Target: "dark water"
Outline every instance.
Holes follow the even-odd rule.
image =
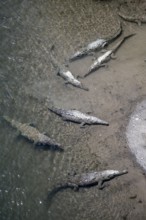
[[[1,118],[0,123],[0,217],[1,220],[23,219],[27,220],[48,219],[55,220],[88,219],[119,219],[128,207],[121,208],[121,202],[118,198],[121,186],[112,189],[115,197],[111,199],[109,187],[104,193],[95,187],[89,189],[82,189],[79,193],[68,190],[58,193],[49,208],[46,202],[47,194],[58,182],[63,181],[67,176],[69,172],[85,172],[91,170],[102,169],[106,167],[106,162],[101,163],[100,157],[92,152],[89,147],[88,143],[91,133],[89,128],[81,130],[77,125],[64,122],[52,113],[48,112],[47,107],[50,101],[56,105],[68,108],[74,108],[90,110],[88,103],[92,104],[95,102],[83,91],[69,87],[64,87],[62,79],[56,77],[55,70],[51,64],[49,56],[51,46],[55,44],[54,53],[59,61],[62,62],[77,49],[86,43],[96,39],[99,36],[110,36],[118,28],[119,22],[114,16],[114,13],[108,13],[111,9],[107,2],[105,3],[89,0],[70,0],[66,1],[62,0],[48,0],[43,1],[27,0],[1,0],[0,5],[0,96],[0,115],[7,115],[21,122],[27,123],[34,123],[39,130],[47,133],[50,137],[54,138],[63,145],[65,149],[64,153],[49,151],[41,151],[35,150],[33,145],[29,143],[18,135],[17,131],[13,128]]]

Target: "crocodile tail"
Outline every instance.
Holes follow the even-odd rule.
[[[84,79],[85,78],[90,75],[90,74],[94,71],[90,68],[86,74],[84,75]]]
[[[128,15],[123,14],[121,11],[118,11],[119,18],[120,16],[123,20],[131,22],[136,22],[136,19]]]
[[[125,34],[124,36],[124,40],[133,36],[137,34],[135,33],[131,33],[129,34]]]
[[[52,145],[52,149],[55,150],[62,152],[64,151],[64,150],[63,146],[59,143],[57,143],[54,141],[53,140],[51,147]]]
[[[63,190],[71,186],[68,185],[68,183],[64,183],[66,184],[61,184],[52,189],[48,194],[46,201],[47,202],[47,206],[50,205],[51,205],[51,203],[54,197],[58,192]]]
[[[59,66],[58,62],[52,54],[50,54],[51,61],[55,69],[56,67],[58,70]]]
[[[123,30],[122,27],[122,23],[120,22],[119,28],[115,34],[107,39],[107,42],[110,43],[112,42],[121,35]]]
[[[63,152],[64,150],[63,146],[61,144],[57,143],[54,141],[42,142],[44,141],[39,141],[34,143],[35,145],[35,149],[38,150],[42,149],[43,150],[50,150],[54,151]]]
[[[129,21],[134,21],[131,16],[123,14],[121,11],[121,6],[122,8],[123,3],[119,4],[119,6],[117,8],[117,12],[118,16],[124,20]]]
[[[53,112],[59,115],[62,115],[63,110],[55,107],[53,106],[49,106],[48,109]]]
[[[124,170],[120,172],[120,175],[123,175],[128,173],[128,170]]]
[[[19,128],[22,124],[20,122],[16,121],[13,119],[9,118],[9,116],[5,116],[4,114],[3,118],[9,123],[10,123],[11,126],[19,130]]]
[[[55,196],[58,192],[63,190],[67,188],[75,188],[75,184],[68,182],[66,183],[60,184],[51,190],[51,191],[48,195],[48,199],[49,199]]]
[[[129,34],[124,34],[123,38],[113,47],[112,51],[115,52],[116,52],[119,47],[125,42],[125,40],[137,34],[135,33],[131,33]]]
[[[88,89],[85,85],[81,84],[80,88],[86,91],[89,91],[89,87]]]
[[[83,50],[77,52],[69,58],[70,63],[71,62],[83,57],[87,54],[86,48],[81,49]]]
[[[129,33],[131,34],[127,33],[129,34],[124,34],[122,41],[121,39],[121,44],[119,44],[119,46],[127,39],[137,34],[135,33]]]
[[[11,120],[8,116],[4,115],[3,117],[7,122],[11,123]]]
[[[50,199],[52,199],[58,192],[65,188],[66,184],[62,185],[59,185],[52,189],[51,192],[50,191],[47,198]]]

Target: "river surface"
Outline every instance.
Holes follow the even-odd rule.
[[[135,157],[130,153],[126,137],[126,128],[131,114],[134,110],[138,102],[146,99],[146,64],[144,60],[146,56],[146,25],[140,27],[135,24],[123,22],[123,30],[137,33],[134,37],[127,40],[117,52],[117,59],[110,62],[108,68],[102,68],[82,81],[89,88],[89,92],[64,84],[64,80],[57,76],[55,68],[51,65],[50,50],[53,45],[53,52],[58,62],[64,63],[67,58],[83,46],[99,37],[109,37],[116,33],[120,25],[119,18],[116,13],[117,1],[71,0],[1,0],[0,7],[0,117],[0,220],[7,220],[47,220],[96,220],[130,219],[141,220],[146,219],[146,183],[145,172],[136,162]],[[77,192],[69,189],[57,193],[49,205],[47,199],[47,195],[58,183],[63,182],[74,172],[78,173],[101,170],[106,169],[128,169],[129,173],[109,182],[109,186],[101,191],[94,187],[81,189]],[[3,114],[23,123],[32,123],[42,132],[46,133],[64,146],[65,152],[35,150],[33,145],[20,136],[18,132],[2,119]],[[111,126],[88,126],[82,129],[76,124],[64,121],[54,114],[48,111],[47,107],[52,104],[65,109],[77,109],[83,112],[90,112],[94,115],[109,122]],[[94,57],[90,56],[70,64],[69,67],[75,76],[84,74],[93,61]],[[134,11],[138,9],[137,5],[131,3]],[[129,13],[127,4],[125,12]]]

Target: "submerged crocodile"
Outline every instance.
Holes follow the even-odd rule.
[[[86,77],[99,68],[106,65],[104,64],[109,61],[112,57],[114,59],[115,57],[113,55],[116,51],[121,45],[125,40],[134,35],[136,34],[130,34],[125,36],[113,47],[113,48],[107,51],[102,55],[96,59],[92,65],[90,67],[88,71],[84,76],[85,77]]]
[[[47,147],[53,147],[53,149],[59,150],[63,150],[62,146],[54,140],[50,138],[46,135],[42,133],[40,133],[37,129],[32,126],[28,124],[18,122],[13,119],[11,119],[7,116],[3,116],[4,119],[11,124],[11,126],[15,128],[20,132],[21,136],[25,137],[27,139],[32,142],[37,146],[44,146],[44,149],[47,149]]]
[[[85,173],[78,175],[80,174],[77,174],[69,178],[65,183],[61,184],[60,184],[51,191],[48,195],[48,199],[52,199],[54,195],[58,192],[63,189],[70,188],[74,189],[76,190],[80,188],[78,187],[84,187],[93,186],[98,184],[98,188],[101,189],[103,189],[105,186],[104,182],[112,179],[115,177],[126,174],[129,172],[126,170],[121,171],[115,170],[103,170],[105,171],[93,172]]]
[[[82,128],[83,126],[84,128],[85,124],[92,125],[98,124],[105,125],[109,125],[109,123],[94,116],[90,116],[89,114],[83,113],[77,110],[71,109],[73,110],[68,110],[56,108],[52,106],[51,107],[47,108],[51,111],[55,113],[63,118],[63,120],[70,121],[78,123],[80,123]]]
[[[73,61],[79,58],[84,57],[84,56],[89,54],[94,51],[97,51],[103,48],[117,38],[122,32],[122,27],[120,23],[120,26],[118,30],[114,35],[107,39],[104,39],[100,38],[90,43],[80,51],[77,51],[74,55],[69,58],[69,61]]]
[[[88,91],[89,89],[82,84],[78,79],[74,77],[72,73],[67,69],[65,68],[67,67],[61,66],[59,65],[57,61],[54,57],[54,56],[51,55],[51,60],[53,65],[57,70],[57,74],[62,77],[65,81],[65,84],[70,84],[81,89]]]
[[[146,23],[146,15],[141,16],[143,15],[139,15],[135,14],[134,16],[126,15],[122,14],[119,10],[118,14],[121,18],[127,21],[137,23],[140,27],[141,23]]]

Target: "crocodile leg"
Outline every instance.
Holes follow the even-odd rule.
[[[85,124],[87,123],[83,122],[80,124],[80,128],[85,128]]]
[[[67,186],[73,188],[74,191],[76,191],[80,188],[79,187],[77,184],[71,183],[66,184],[69,185]]]
[[[64,83],[65,85],[69,84],[69,81],[65,81]]]
[[[103,179],[102,181],[101,179],[98,183],[98,189],[102,190],[103,189],[110,184],[104,183]]]
[[[113,54],[111,54],[111,58],[114,59],[115,59],[117,58],[118,57]]]

